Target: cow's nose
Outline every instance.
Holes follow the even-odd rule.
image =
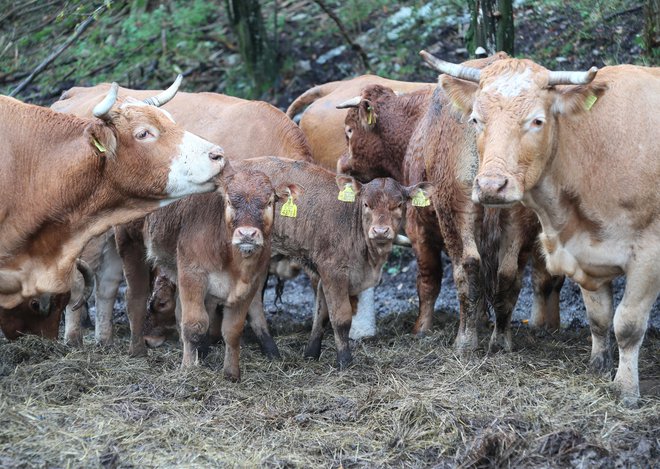
[[[222,159],[224,156],[224,150],[220,147],[216,147],[212,149],[209,153],[209,158],[214,161],[218,161]]]
[[[508,182],[508,178],[504,176],[498,175],[484,175],[476,177],[476,183],[480,191],[486,194],[492,195],[497,194],[503,190],[507,186]]]
[[[258,230],[255,228],[238,228],[238,232],[241,237],[255,238],[257,235]]]
[[[391,228],[388,226],[373,226],[372,229],[374,236],[380,238],[388,238],[391,232]]]

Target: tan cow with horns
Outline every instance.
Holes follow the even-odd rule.
[[[508,206],[519,201],[536,211],[542,225],[541,241],[549,271],[558,274],[566,274],[580,285],[592,332],[591,368],[608,373],[613,363],[609,338],[612,319],[619,350],[619,364],[614,381],[625,405],[635,405],[639,399],[638,356],[651,309],[660,291],[660,147],[658,141],[660,122],[660,69],[626,65],[606,67],[599,71],[594,67],[586,72],[551,72],[529,60],[509,59],[496,62],[482,70],[446,63],[422,51],[424,58],[445,75],[440,77],[439,83],[476,127],[480,163],[472,194],[473,201],[492,206]],[[626,274],[627,282],[624,295],[613,316],[612,279]]]
[[[130,221],[186,195],[211,191],[217,186],[216,178],[226,166],[222,148],[183,130],[175,124],[169,115],[151,104],[160,105],[173,97],[180,83],[180,77],[171,88],[147,102],[128,100],[117,102],[117,84],[113,85],[107,96],[94,109],[95,118],[85,119],[24,103],[9,97],[0,97],[0,139],[0,295],[0,307],[12,308],[26,300],[47,293],[63,293],[71,289],[73,269],[78,257],[89,239],[104,232],[113,225]]]

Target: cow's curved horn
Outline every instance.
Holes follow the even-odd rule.
[[[480,82],[481,71],[478,69],[448,62],[437,58],[424,50],[419,53],[425,61],[433,68],[441,73],[443,73],[458,78],[478,83]]]
[[[150,105],[154,106],[159,107],[165,104],[173,98],[176,94],[181,84],[184,75],[179,74],[172,85],[169,88],[155,96],[145,99],[144,102]]]
[[[598,68],[594,66],[585,72],[557,71],[550,71],[548,78],[548,86],[568,84],[581,85],[589,84],[595,77],[598,71]]]
[[[72,307],[73,310],[77,310],[85,304],[91,295],[94,289],[95,281],[95,277],[93,272],[89,265],[85,261],[81,259],[76,259],[76,266],[78,270],[79,270],[83,277],[85,286],[82,293],[80,297],[74,304]]]
[[[345,101],[342,103],[336,106],[337,109],[356,108],[358,107],[361,101],[361,96],[357,96],[355,97]]]
[[[93,108],[93,115],[98,118],[102,118],[106,116],[116,101],[118,93],[118,83],[113,82],[109,91],[105,98]]]

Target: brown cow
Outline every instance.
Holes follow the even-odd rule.
[[[334,330],[338,364],[341,369],[347,367],[352,359],[348,341],[353,312],[352,299],[362,291],[379,283],[382,267],[392,249],[394,239],[400,227],[407,201],[419,191],[430,196],[431,186],[423,182],[406,188],[390,178],[378,179],[363,185],[348,176],[337,175],[316,165],[272,157],[251,159],[236,164],[239,169],[257,168],[267,174],[274,185],[290,181],[305,187],[305,195],[299,202],[295,219],[278,215],[273,232],[273,251],[298,261],[314,276],[320,279],[317,295],[318,306],[311,337],[305,352],[308,357],[319,358],[323,331],[328,314]],[[354,202],[338,201],[338,190],[353,192]]]
[[[210,191],[216,187],[216,176],[225,168],[225,159],[220,147],[184,131],[164,112],[143,102],[125,101],[116,104],[116,86],[95,109],[95,118],[85,119],[63,114],[6,97],[0,97],[0,114],[11,117],[0,120],[0,139],[3,143],[0,153],[0,175],[2,224],[0,228],[0,307],[11,308],[28,299],[47,293],[62,293],[70,290],[75,262],[89,239],[102,233],[114,224],[127,222],[186,195]],[[28,195],[35,187],[39,196]]]
[[[277,154],[294,159],[311,160],[310,148],[301,130],[279,110],[266,102],[251,101],[215,93],[190,93],[180,92],[173,99],[163,106],[185,129],[211,141],[222,143],[225,155],[232,161],[253,157]],[[99,305],[97,292],[96,342],[106,345],[112,344],[112,307],[121,276],[121,266],[117,262],[113,239],[105,246],[103,261],[99,267],[100,277],[96,283],[104,301]],[[108,88],[109,84],[101,84],[93,87],[74,87],[64,93],[60,99],[51,106],[55,110],[83,116],[90,115],[94,103]],[[72,312],[66,316],[67,327],[65,337],[68,342],[81,343],[79,314]],[[119,95],[143,99],[160,91],[138,90],[119,88]],[[135,293],[128,296],[140,298],[149,294],[149,282],[128,284],[128,288]],[[155,330],[148,338],[152,345],[163,341]],[[168,316],[161,314],[152,319],[157,330],[159,320]],[[127,309],[144,309],[142,304],[129,304]],[[130,316],[142,317],[140,313]],[[143,280],[138,275],[135,280]]]
[[[660,292],[660,216],[660,150],[657,139],[660,126],[660,69],[624,65],[579,72],[552,72],[528,60],[508,59],[481,70],[446,63],[429,55],[428,59],[439,69],[456,77],[442,76],[439,83],[475,126],[480,161],[472,195],[473,200],[487,205],[506,206],[520,201],[533,209],[540,219],[543,231],[540,237],[549,271],[568,275],[580,285],[591,326],[592,338],[591,366],[596,370],[609,372],[612,366],[610,331],[613,316],[612,279],[622,274],[627,276],[625,293],[614,314],[614,330],[619,348],[619,365],[613,382],[626,405],[635,405],[639,398],[638,357],[651,309]]]
[[[134,283],[134,277],[138,275],[148,279],[149,271],[143,260],[146,254],[154,265],[164,267],[167,272],[175,273],[181,312],[180,326],[183,349],[182,366],[188,367],[197,361],[197,350],[207,339],[218,306],[223,306],[221,332],[226,345],[224,373],[228,379],[239,380],[239,343],[250,303],[264,283],[267,274],[271,252],[270,235],[274,217],[273,208],[277,199],[297,196],[298,186],[285,183],[274,189],[266,175],[254,169],[241,171],[228,178],[223,192],[187,198],[152,214],[145,218],[141,226],[137,223],[116,228],[118,245],[128,283]],[[144,307],[129,310],[131,329],[131,354],[143,354],[145,341],[143,335]],[[257,329],[256,333],[262,344],[273,355],[278,355],[275,344],[267,330]],[[137,297],[131,291],[128,303],[146,305],[147,296]]]
[[[430,330],[434,305],[438,295],[443,274],[440,257],[443,239],[447,245],[447,251],[453,263],[461,308],[461,324],[456,344],[459,349],[473,350],[477,344],[476,317],[484,295],[495,311],[496,326],[488,348],[511,350],[510,317],[520,289],[523,270],[538,233],[538,225],[532,212],[519,207],[509,213],[493,210],[484,213],[466,197],[470,188],[460,173],[473,160],[472,145],[466,142],[471,132],[456,120],[450,111],[443,109],[447,99],[439,92],[420,91],[399,97],[390,89],[376,85],[365,88],[360,96],[342,105],[353,108],[346,117],[346,130],[349,150],[338,163],[338,170],[349,172],[368,179],[377,175],[391,175],[409,185],[432,174],[431,180],[437,181],[435,214],[432,207],[408,213],[406,229],[418,259],[418,289],[420,313],[414,329],[415,334]],[[559,326],[558,292],[562,282],[543,272],[535,272],[535,305],[534,322],[554,328]],[[465,252],[472,248],[478,252],[480,263],[462,271]],[[413,132],[417,132],[417,146],[408,151],[408,144]],[[426,164],[421,171],[415,167],[421,152]],[[492,62],[493,58],[472,62],[479,66]]]
[[[332,82],[314,87],[299,96],[287,109],[287,114],[291,119],[305,106],[309,105],[302,116],[299,124],[308,140],[314,162],[326,168],[334,171],[338,160],[346,150],[346,144],[343,131],[346,111],[335,108],[341,103],[359,94],[364,87],[370,84],[379,84],[390,88],[398,92],[404,93],[422,89],[431,89],[435,87],[435,83],[420,83],[397,81],[384,78],[374,75],[364,75],[352,79]]]

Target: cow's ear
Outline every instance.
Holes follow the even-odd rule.
[[[605,83],[600,82],[587,85],[570,86],[555,90],[552,108],[554,114],[570,115],[590,111],[594,105],[597,105],[597,100],[604,94],[608,87]]]
[[[358,194],[362,186],[357,180],[351,176],[343,174],[338,174],[336,177],[336,182],[338,187],[340,191],[345,189],[347,185],[350,186],[355,194]]]
[[[478,84],[473,82],[459,79],[446,75],[440,75],[439,80],[439,84],[442,88],[452,104],[462,113],[466,116],[469,116],[472,112],[475,94],[478,88]]]
[[[377,121],[378,117],[376,106],[372,101],[363,98],[358,106],[358,112],[360,120],[364,128],[368,130],[372,129],[375,125]]]
[[[422,207],[430,205],[430,198],[434,195],[435,191],[435,186],[428,182],[422,182],[403,188],[405,197],[412,201],[413,205]]]
[[[295,203],[304,192],[304,188],[297,184],[293,184],[283,183],[275,189],[276,200],[286,200],[290,197],[292,197]]]
[[[115,135],[111,129],[108,126],[100,124],[91,124],[86,127],[84,133],[85,137],[89,144],[93,152],[102,157],[114,158],[116,154],[117,140]]]

